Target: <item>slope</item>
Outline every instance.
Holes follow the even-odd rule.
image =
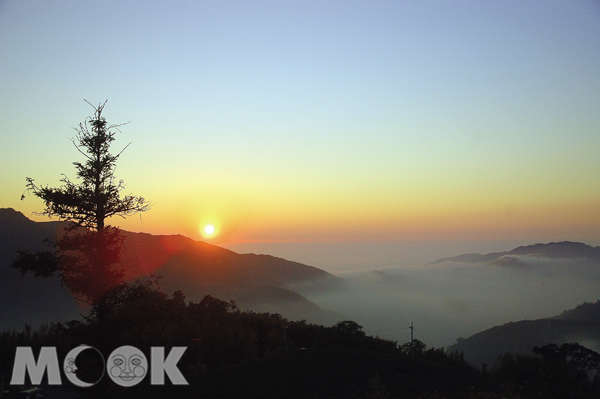
[[[318,268],[267,255],[239,254],[220,247],[196,241],[180,235],[168,236],[135,233],[124,231],[125,239],[122,260],[127,280],[144,279],[153,274],[162,276],[160,282],[162,290],[169,294],[177,290],[183,290],[188,300],[198,301],[207,294],[224,300],[248,298],[248,293],[264,290],[264,296],[271,310],[284,314],[293,309],[295,316],[321,322],[332,323],[340,319],[340,315],[325,311],[299,294],[292,296],[280,290],[289,290],[292,284],[327,286],[338,283],[336,277]],[[58,222],[34,222],[13,209],[3,208],[0,212],[0,321],[0,329],[22,328],[25,323],[35,324],[77,318],[82,309],[56,277],[45,280],[28,275],[21,277],[19,272],[8,267],[18,250],[34,251],[48,248],[42,241],[47,238],[53,241],[63,230],[66,224]],[[258,301],[245,301],[249,305],[259,305]]]
[[[480,366],[484,364],[490,365],[494,364],[500,355],[509,352],[515,354],[530,354],[534,346],[541,346],[551,343],[559,345],[566,343],[577,343],[596,351],[600,351],[600,301],[593,303],[585,303],[554,317],[535,320],[525,320],[517,322],[513,322],[491,328],[465,339],[461,339],[454,345],[447,348],[451,352],[463,352],[466,360],[474,365]]]
[[[453,257],[442,258],[432,263],[436,264],[446,262],[460,262],[464,263],[487,262],[499,261],[503,258],[512,256],[530,256],[547,258],[552,259],[587,259],[600,260],[600,247],[593,247],[579,242],[562,241],[564,242],[555,242],[544,244],[539,243],[527,246],[522,246],[509,251],[493,253],[482,255],[478,253],[465,254]]]

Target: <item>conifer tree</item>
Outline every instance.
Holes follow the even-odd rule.
[[[41,214],[69,222],[63,235],[51,244],[55,248],[51,251],[40,251],[33,253],[26,251],[18,251],[18,258],[10,265],[23,273],[32,272],[37,276],[48,277],[58,274],[62,281],[78,299],[96,305],[109,289],[123,282],[124,271],[119,268],[120,254],[124,238],[119,229],[106,224],[107,219],[114,216],[123,217],[148,210],[151,206],[143,197],[130,195],[120,196],[124,186],[123,180],[117,181],[114,174],[117,161],[128,145],[115,155],[110,152],[110,148],[121,125],[108,125],[106,120],[102,115],[106,102],[95,107],[91,104],[95,111],[93,116],[89,117],[76,128],[77,135],[71,140],[80,154],[84,156],[84,162],[74,162],[78,181],[73,181],[63,174],[61,187],[38,186],[32,178],[27,178],[27,191],[44,200],[45,208]]]

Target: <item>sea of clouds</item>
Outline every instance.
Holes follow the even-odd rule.
[[[595,302],[600,299],[600,262],[578,259],[552,259],[527,256],[506,256],[493,262],[477,263],[462,263],[449,261],[435,264],[427,264],[381,268],[374,270],[336,273],[343,281],[339,286],[328,290],[312,291],[296,287],[299,292],[322,307],[339,313],[363,326],[366,333],[404,343],[410,340],[410,324],[414,323],[414,337],[433,347],[452,345],[460,337],[467,337],[483,330],[512,321],[531,320],[555,316],[584,302]]]

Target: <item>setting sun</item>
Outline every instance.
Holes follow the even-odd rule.
[[[204,239],[212,239],[220,234],[220,223],[216,222],[213,218],[208,218],[209,220],[205,220],[201,222],[199,230],[201,234]]]

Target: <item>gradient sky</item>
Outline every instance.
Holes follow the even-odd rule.
[[[108,99],[104,114],[110,124],[127,122],[114,145],[116,151],[132,142],[119,161],[116,174],[127,183],[126,192],[144,196],[155,205],[144,216],[110,221],[124,229],[159,234],[180,233],[199,240],[204,223],[215,223],[219,235],[206,241],[227,246],[303,242],[416,242],[466,240],[577,240],[600,245],[600,1],[132,1],[0,0],[0,207],[12,207],[37,220],[47,220],[30,214],[44,209],[41,201],[31,196],[20,202],[27,176],[56,187],[62,174],[75,178],[72,162],[81,159],[70,141],[75,127],[94,111],[83,99],[96,104]]]

